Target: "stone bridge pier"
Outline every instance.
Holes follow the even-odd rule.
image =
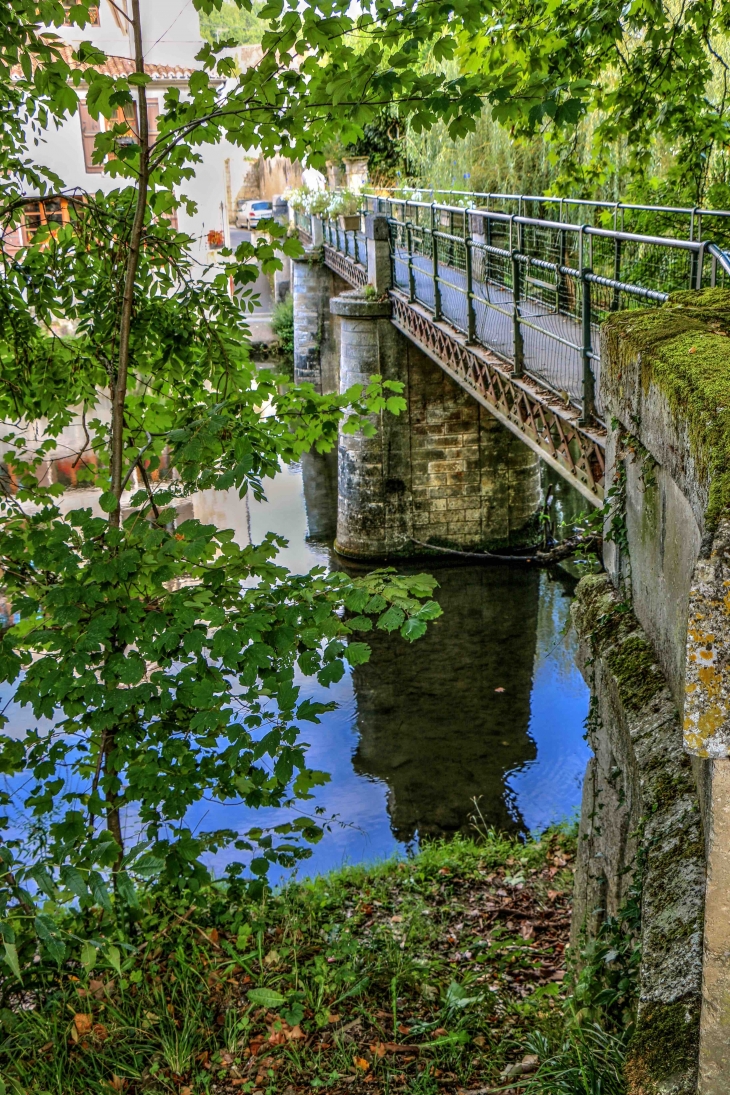
[[[354,291],[323,263],[321,248],[314,247],[294,266],[295,375],[298,380],[311,380],[320,391],[347,391],[353,384],[365,385],[373,374],[400,383],[407,408],[397,415],[386,409],[372,417],[372,433],[340,431],[338,462],[338,507],[336,551],[351,559],[378,560],[420,552],[424,543],[463,550],[511,548],[533,544],[537,538],[537,516],[541,499],[539,457],[391,323],[389,243],[386,218],[372,215],[367,217],[368,286]]]

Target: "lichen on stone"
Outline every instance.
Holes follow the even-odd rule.
[[[706,516],[708,524],[714,524],[721,514],[730,510],[730,289],[675,292],[663,308],[621,312],[609,317],[603,326],[604,335],[611,350],[610,358],[620,363],[630,356],[640,355],[642,386],[646,392],[653,383],[664,394],[671,410],[686,423],[690,444],[699,474],[709,480],[709,502]]]

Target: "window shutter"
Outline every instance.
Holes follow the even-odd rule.
[[[154,144],[158,137],[158,129],[159,101],[153,100],[147,103],[148,130],[149,134],[149,145]]]
[[[92,160],[95,144],[95,137],[101,130],[100,121],[91,116],[85,103],[81,101],[79,108],[85,167],[87,173],[103,173],[103,164],[94,164]]]

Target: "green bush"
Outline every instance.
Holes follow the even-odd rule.
[[[291,294],[287,294],[286,299],[274,305],[271,323],[272,329],[278,339],[281,352],[288,362],[293,363],[294,343],[294,323],[293,300]]]

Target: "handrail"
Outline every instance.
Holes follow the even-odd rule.
[[[482,343],[512,366],[513,377],[526,374],[579,408],[583,425],[601,417],[598,326],[609,313],[628,307],[661,305],[674,290],[716,285],[718,277],[730,284],[730,253],[713,241],[700,239],[702,210],[632,206],[639,209],[687,213],[692,219],[688,238],[626,231],[621,227],[608,228],[467,205],[458,206],[403,197],[380,198],[377,204],[365,193],[365,208],[385,215],[390,227],[392,284],[428,310],[436,322],[444,320],[464,333],[468,342]],[[357,232],[340,230],[330,221],[324,225],[325,240],[346,257],[365,266]],[[588,205],[577,199],[541,198],[561,207]],[[615,213],[631,207],[605,203]],[[730,218],[730,210],[716,213]]]

